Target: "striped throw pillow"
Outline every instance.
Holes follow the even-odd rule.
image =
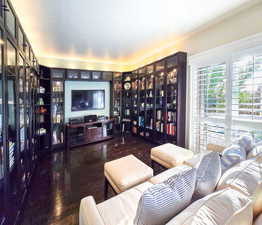
[[[190,204],[191,200],[194,190],[196,179],[196,169],[191,169],[191,168],[186,171],[184,171],[170,178],[164,182],[159,184],[154,185],[144,192],[140,199],[135,218],[134,225],[157,225],[164,224],[167,222],[178,213]]]

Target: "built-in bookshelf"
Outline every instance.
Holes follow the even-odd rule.
[[[126,77],[131,76],[131,88],[127,90],[129,91],[123,90],[122,119],[129,117],[131,120],[131,132],[146,139],[160,144],[168,142],[183,146],[185,145],[185,118],[186,110],[185,106],[186,98],[186,53],[180,52],[173,55],[141,68],[131,73],[123,73],[123,87],[128,82]]]

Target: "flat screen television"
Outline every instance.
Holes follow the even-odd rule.
[[[71,97],[72,95],[72,101],[71,110],[74,111],[93,110],[104,109],[105,107],[105,91],[103,90],[72,90]]]

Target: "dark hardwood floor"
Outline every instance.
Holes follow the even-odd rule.
[[[103,166],[106,161],[110,161],[130,154],[134,154],[138,158],[150,166],[150,150],[154,145],[143,140],[143,139],[131,136],[128,136],[124,139],[117,137],[108,141],[89,145],[73,149],[67,152],[59,152],[48,155],[41,159],[33,179],[31,187],[31,191],[28,196],[22,221],[22,225],[78,225],[78,217],[80,200],[89,195],[93,195],[97,203],[103,202],[103,187],[104,183]],[[113,196],[111,189],[108,197]]]

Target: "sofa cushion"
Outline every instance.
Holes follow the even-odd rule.
[[[198,199],[203,197],[211,193],[215,190],[217,184],[221,176],[221,166],[220,157],[218,153],[216,152],[210,152],[203,157],[197,169],[197,175],[196,186],[193,198]]]
[[[255,223],[252,225],[262,225],[262,214],[261,214],[255,219]]]
[[[223,152],[223,151],[225,148],[226,147],[221,145],[210,143],[208,144],[207,145],[207,151],[212,151],[220,153]]]
[[[185,160],[190,158],[193,157],[193,152],[184,148],[177,146],[173,144],[168,143],[152,148],[151,151],[151,156],[150,154],[151,159],[157,162],[163,166],[167,168],[171,168],[182,164]]]
[[[193,203],[167,223],[167,225],[252,225],[252,221],[253,217],[252,212],[252,205],[250,199],[241,193],[233,189],[228,188],[218,192],[215,192]]]
[[[186,171],[192,168],[193,167],[190,167],[185,165],[182,165],[168,169],[153,177],[148,181],[152,183],[152,184],[156,184],[161,183],[165,181],[171,177],[184,171]]]
[[[145,182],[128,190],[109,199],[97,205],[97,208],[100,214],[102,219],[105,223],[107,225],[133,225],[134,220],[136,213],[137,207],[140,199],[144,191],[151,187],[153,185],[149,182]],[[89,224],[92,225],[94,224]]]
[[[242,161],[246,160],[246,151],[238,145],[232,145],[224,150],[221,157],[221,162],[222,174],[227,170],[237,164],[241,162]]]
[[[244,161],[238,164],[225,172],[221,178],[217,187],[217,190],[220,190],[229,187],[233,188],[241,192],[251,198],[253,202],[254,215],[257,215],[262,212],[262,156],[256,158]]]
[[[240,137],[238,141],[238,145],[244,150],[246,151],[246,155],[247,154],[252,150],[253,146],[253,140],[252,136],[248,135],[244,135]]]
[[[164,224],[168,221],[179,212],[183,209],[190,204],[195,185],[196,177],[196,169],[189,168],[188,170],[184,171],[179,174],[175,175],[164,182],[159,184],[154,185],[144,192],[139,202],[139,203],[134,223],[136,225],[157,225]]]

